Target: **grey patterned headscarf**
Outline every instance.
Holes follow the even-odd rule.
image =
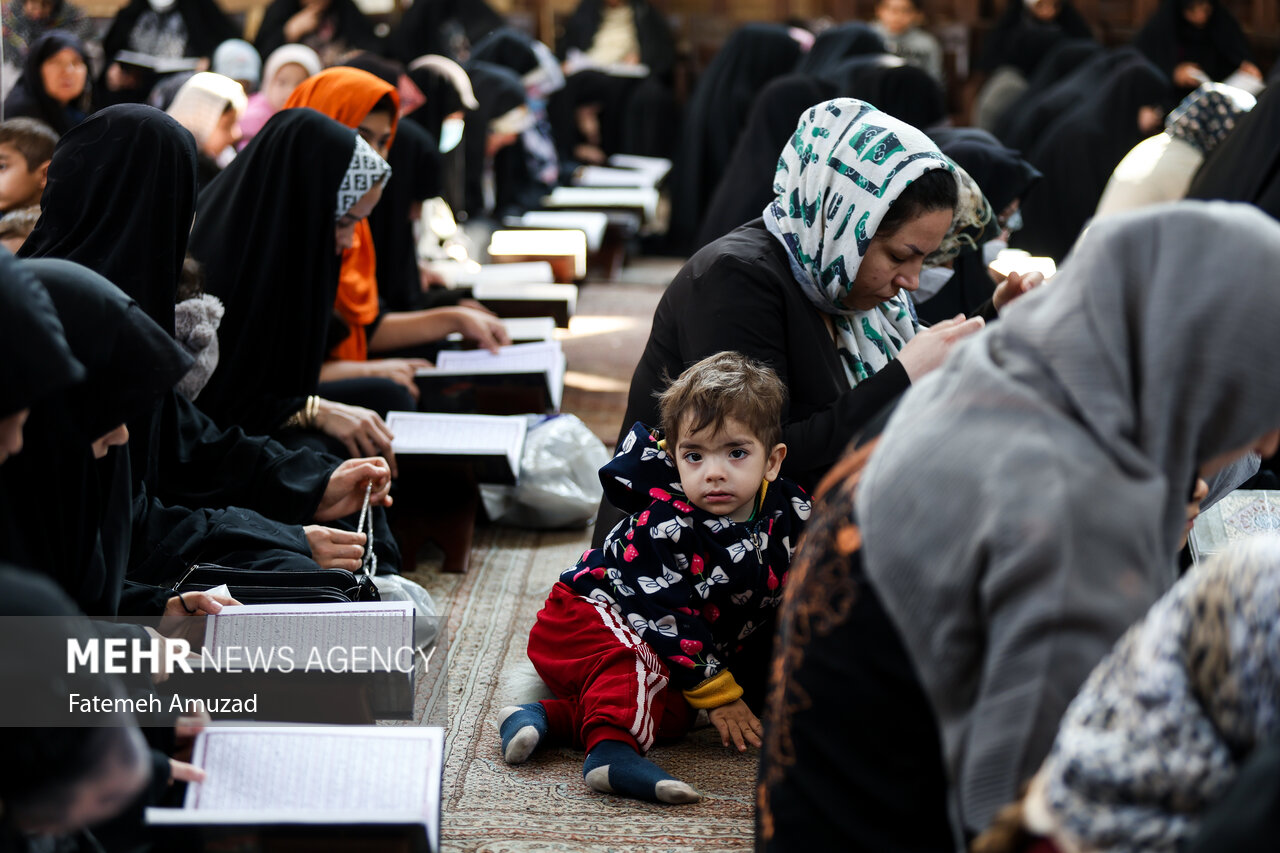
[[[1194,147],[1205,156],[1209,155],[1234,127],[1239,117],[1252,109],[1256,102],[1256,97],[1244,91],[1224,84],[1210,82],[1202,85],[1184,98],[1177,108],[1169,114],[1166,120],[1166,132],[1172,137],[1181,139]]]
[[[1280,538],[1264,537],[1237,543],[1178,582],[1095,670],[1068,709],[1052,751],[1038,777],[1027,812],[1044,822],[1032,828],[1059,841],[1064,848],[1123,853],[1173,851],[1194,835],[1204,810],[1221,798],[1236,777],[1241,762],[1258,746],[1280,734],[1280,625]]]
[[[833,316],[840,354],[850,385],[855,385],[882,369],[914,336],[919,325],[910,293],[901,293],[868,312],[847,308],[842,302],[850,292],[865,253],[891,205],[912,181],[931,170],[947,169],[955,176],[960,194],[951,229],[940,248],[926,259],[926,265],[938,265],[979,244],[981,233],[994,219],[990,206],[975,183],[921,131],[858,100],[845,98],[822,102],[806,111],[779,159],[773,188],[778,197],[762,211],[766,227],[787,249],[793,273],[807,298],[817,309]]]
[[[388,179],[391,174],[391,168],[387,162],[375,152],[367,142],[357,134],[351,160],[337,193],[335,220],[339,220],[367,193],[379,183]]]
[[[1112,645],[1175,581],[1186,499],[1199,466],[1280,426],[1280,291],[1262,289],[1241,302],[1239,280],[1271,281],[1280,265],[1280,224],[1248,204],[1179,202],[1103,219],[1080,239],[1054,281],[1013,303],[1000,322],[957,346],[943,366],[910,388],[881,438],[857,495],[867,573],[904,640],[939,721],[954,794],[965,828],[981,832],[1046,757],[1067,703]]]

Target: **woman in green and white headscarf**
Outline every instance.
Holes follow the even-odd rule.
[[[916,289],[922,266],[948,261],[993,221],[989,206],[973,182],[922,132],[858,100],[837,99],[806,108],[779,159],[774,198],[761,217],[716,240],[694,255],[669,286],[655,313],[651,335],[632,380],[625,422],[656,423],[654,393],[691,363],[722,350],[735,350],[769,364],[787,383],[791,399],[782,437],[789,447],[786,475],[811,489],[866,422],[916,380],[940,364],[954,342],[980,328],[983,320],[954,321],[921,330],[907,292]]]

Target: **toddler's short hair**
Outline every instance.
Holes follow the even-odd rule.
[[[50,161],[59,138],[58,134],[43,122],[31,118],[21,117],[7,120],[0,124],[0,144],[9,144],[21,154],[26,161],[29,172]]]
[[[724,351],[708,357],[689,367],[658,396],[660,423],[669,447],[674,451],[680,429],[687,419],[689,432],[695,432],[709,427],[713,430],[721,429],[726,419],[732,418],[746,425],[768,450],[781,441],[781,420],[787,397],[786,387],[770,367],[736,352]]]

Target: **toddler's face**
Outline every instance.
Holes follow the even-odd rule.
[[[282,66],[265,86],[263,90],[267,100],[276,111],[280,110],[298,85],[308,78],[307,68],[297,63],[289,63]]]
[[[26,158],[11,143],[0,144],[0,211],[6,211],[39,201],[45,182],[45,170],[40,168],[29,169]]]
[[[686,495],[694,506],[719,516],[727,516],[738,523],[750,518],[756,496],[764,480],[773,481],[777,476],[787,448],[782,443],[767,449],[744,423],[728,417],[718,431],[705,428],[692,432],[688,430],[689,420],[687,416],[682,425],[674,455],[682,486]]]

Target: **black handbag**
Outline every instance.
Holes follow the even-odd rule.
[[[319,569],[308,571],[265,572],[227,567],[208,563],[197,563],[173,586],[173,594],[178,595],[187,592],[203,592],[223,584],[227,585],[231,597],[242,604],[293,603],[333,603],[379,601],[380,596],[370,574],[357,575],[344,569]]]
[[[373,549],[373,523],[369,507],[372,484],[367,487],[357,529],[366,533],[366,542],[360,575],[342,569],[332,568],[303,571],[266,572],[228,567],[207,563],[194,563],[172,589],[174,595],[190,592],[202,592],[226,584],[231,597],[243,604],[299,603],[341,603],[379,601],[381,597],[373,578],[377,568],[377,559]]]

